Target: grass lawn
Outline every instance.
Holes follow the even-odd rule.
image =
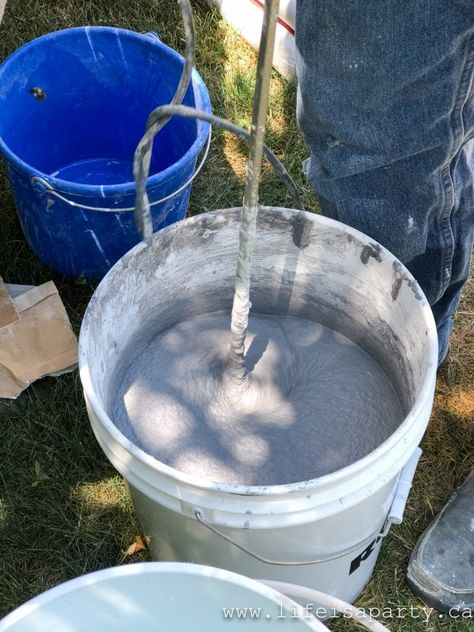
[[[12,405],[0,404],[0,616],[37,594],[61,582],[87,572],[119,564],[149,559],[146,550],[128,558],[123,552],[140,532],[124,483],[105,458],[90,429],[77,372],[57,378],[47,378],[36,383]],[[365,607],[424,607],[406,588],[405,573],[408,558],[416,540],[474,464],[474,323],[474,285],[470,282],[457,315],[450,363],[439,374],[434,413],[422,444],[423,454],[403,524],[392,529],[385,543],[373,578],[357,603]],[[182,51],[183,39],[178,6],[174,0],[9,0],[0,33],[0,61],[27,40],[57,29],[80,25],[115,25],[143,32],[156,30],[165,42]],[[255,54],[204,0],[193,1],[197,33],[197,67],[209,89],[215,113],[248,127],[250,122],[254,78]],[[0,179],[0,272],[6,282],[36,284],[54,279],[77,333],[94,285],[65,279],[39,263],[22,236],[9,186],[2,172]],[[195,183],[189,213],[241,205],[246,154],[245,144],[228,134],[216,131],[207,163]],[[300,187],[308,209],[317,211],[317,201],[301,177],[301,161],[308,154],[294,122],[296,87],[273,74],[267,142],[282,159]],[[394,632],[415,630],[468,632],[473,624],[438,617],[434,612],[429,620],[404,618],[385,621]],[[262,203],[284,206],[291,203],[279,180],[265,167],[261,193]],[[332,622],[332,629],[347,629],[345,621]]]

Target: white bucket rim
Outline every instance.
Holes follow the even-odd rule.
[[[360,459],[340,469],[322,476],[298,482],[278,485],[252,485],[221,483],[202,480],[196,481],[192,476],[165,464],[135,445],[118,429],[106,412],[92,384],[82,338],[84,328],[90,318],[98,295],[107,284],[109,278],[117,274],[123,263],[147,246],[142,241],[125,254],[107,273],[97,287],[83,317],[79,338],[78,359],[79,372],[86,399],[92,407],[100,422],[119,445],[135,459],[159,473],[172,479],[176,482],[198,490],[223,493],[236,496],[281,496],[311,489],[316,491],[320,488],[336,485],[342,480],[355,476],[372,465],[393,449],[404,438],[406,431],[421,414],[426,401],[431,398],[433,385],[435,381],[438,361],[438,340],[436,326],[431,308],[423,291],[416,280],[406,267],[386,248],[362,232],[336,220],[305,211],[280,207],[259,206],[259,212],[278,212],[289,216],[303,213],[310,221],[316,216],[320,222],[328,228],[332,227],[348,231],[365,245],[376,244],[380,246],[380,254],[392,264],[397,261],[414,294],[421,296],[419,303],[426,324],[429,350],[428,367],[418,396],[414,405],[396,430],[374,450]],[[200,214],[164,228],[153,235],[153,240],[158,239],[161,234],[181,229],[183,223],[198,223],[204,218],[224,212],[240,211],[242,207],[224,208]]]
[[[237,584],[256,593],[288,611],[295,612],[301,607],[290,598],[274,589],[256,580],[232,571],[205,565],[182,562],[151,562],[141,562],[112,567],[88,573],[64,582],[32,598],[8,614],[0,622],[0,632],[7,632],[9,628],[47,604],[80,588],[97,584],[113,578],[147,574],[151,575],[174,574],[178,576],[191,575],[198,577],[210,577],[233,585]],[[321,622],[317,620],[303,619],[309,629],[321,631]]]

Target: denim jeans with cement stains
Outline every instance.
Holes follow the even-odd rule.
[[[432,307],[438,329],[440,361],[447,352],[453,314],[459,302],[461,289],[469,275],[474,229],[474,0],[345,0],[296,0],[296,35],[298,90],[298,123],[311,152],[306,174],[320,199],[322,212],[361,230],[391,250],[411,271],[422,287]]]

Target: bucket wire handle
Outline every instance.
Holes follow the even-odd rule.
[[[339,559],[364,547],[372,543],[377,544],[382,538],[386,537],[392,524],[398,524],[402,522],[403,514],[417,465],[422,452],[418,446],[407,463],[401,471],[398,479],[391,506],[386,519],[381,529],[355,545],[343,551],[324,558],[296,561],[284,561],[267,558],[253,551],[243,544],[238,542],[228,535],[224,533],[206,520],[201,509],[194,508],[194,515],[197,521],[212,532],[257,560],[266,564],[282,566],[296,566],[311,565]]]
[[[119,213],[135,211],[135,206],[127,207],[101,207],[91,206],[75,202],[65,197],[62,193],[57,190],[45,179],[39,176],[32,176],[31,181],[32,185],[36,186],[36,190],[50,196],[54,197],[67,204],[73,207],[88,211],[107,212]],[[175,197],[189,186],[200,172],[207,158],[209,152],[211,141],[212,130],[210,129],[206,143],[204,147],[202,156],[193,174],[175,191],[161,198],[150,203],[150,207],[153,207]]]
[[[361,542],[343,551],[328,557],[307,559],[306,560],[290,561],[277,560],[265,557],[253,551],[243,544],[235,540],[230,536],[224,533],[211,524],[205,519],[202,511],[196,508],[194,515],[197,521],[216,535],[238,548],[260,562],[271,565],[284,566],[295,566],[312,565],[329,561],[341,558],[352,552],[356,552],[373,541],[382,536],[382,532],[377,534],[373,534]]]
[[[208,123],[237,135],[248,141],[250,137],[250,132],[239,126],[227,120],[206,112],[184,105],[164,105],[156,108],[150,115],[148,121],[149,127],[140,141],[134,154],[134,170],[137,194],[135,209],[137,226],[144,240],[149,242],[152,235],[150,205],[146,192],[140,195],[138,191],[143,191],[143,182],[147,181],[149,170],[149,161],[150,147],[162,120],[167,120],[174,115],[197,119]],[[295,183],[283,164],[265,144],[263,151],[265,156],[292,196],[294,207],[300,210],[304,210],[304,206]]]

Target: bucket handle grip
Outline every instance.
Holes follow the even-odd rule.
[[[115,213],[135,211],[135,206],[123,208],[99,207],[85,205],[77,203],[65,197],[58,191],[45,179],[39,176],[31,176],[31,183],[37,192],[55,197],[61,201],[69,205],[83,210],[103,212],[110,212]],[[161,198],[150,203],[151,208],[166,201],[174,197],[183,191],[190,185],[201,170],[207,158],[209,152],[212,132],[212,128],[210,128],[208,138],[201,159],[194,172],[186,181],[186,182],[173,192]]]
[[[286,561],[270,559],[263,556],[253,551],[243,544],[238,542],[228,535],[224,533],[208,522],[205,518],[201,509],[194,508],[194,515],[197,521],[216,535],[233,545],[257,560],[266,564],[282,566],[297,566],[310,565],[335,560],[357,551],[375,541],[376,543],[387,535],[392,524],[401,524],[404,511],[417,465],[422,452],[418,446],[400,473],[392,503],[386,519],[379,533],[373,534],[355,545],[343,551],[327,557],[316,559],[296,561]]]

